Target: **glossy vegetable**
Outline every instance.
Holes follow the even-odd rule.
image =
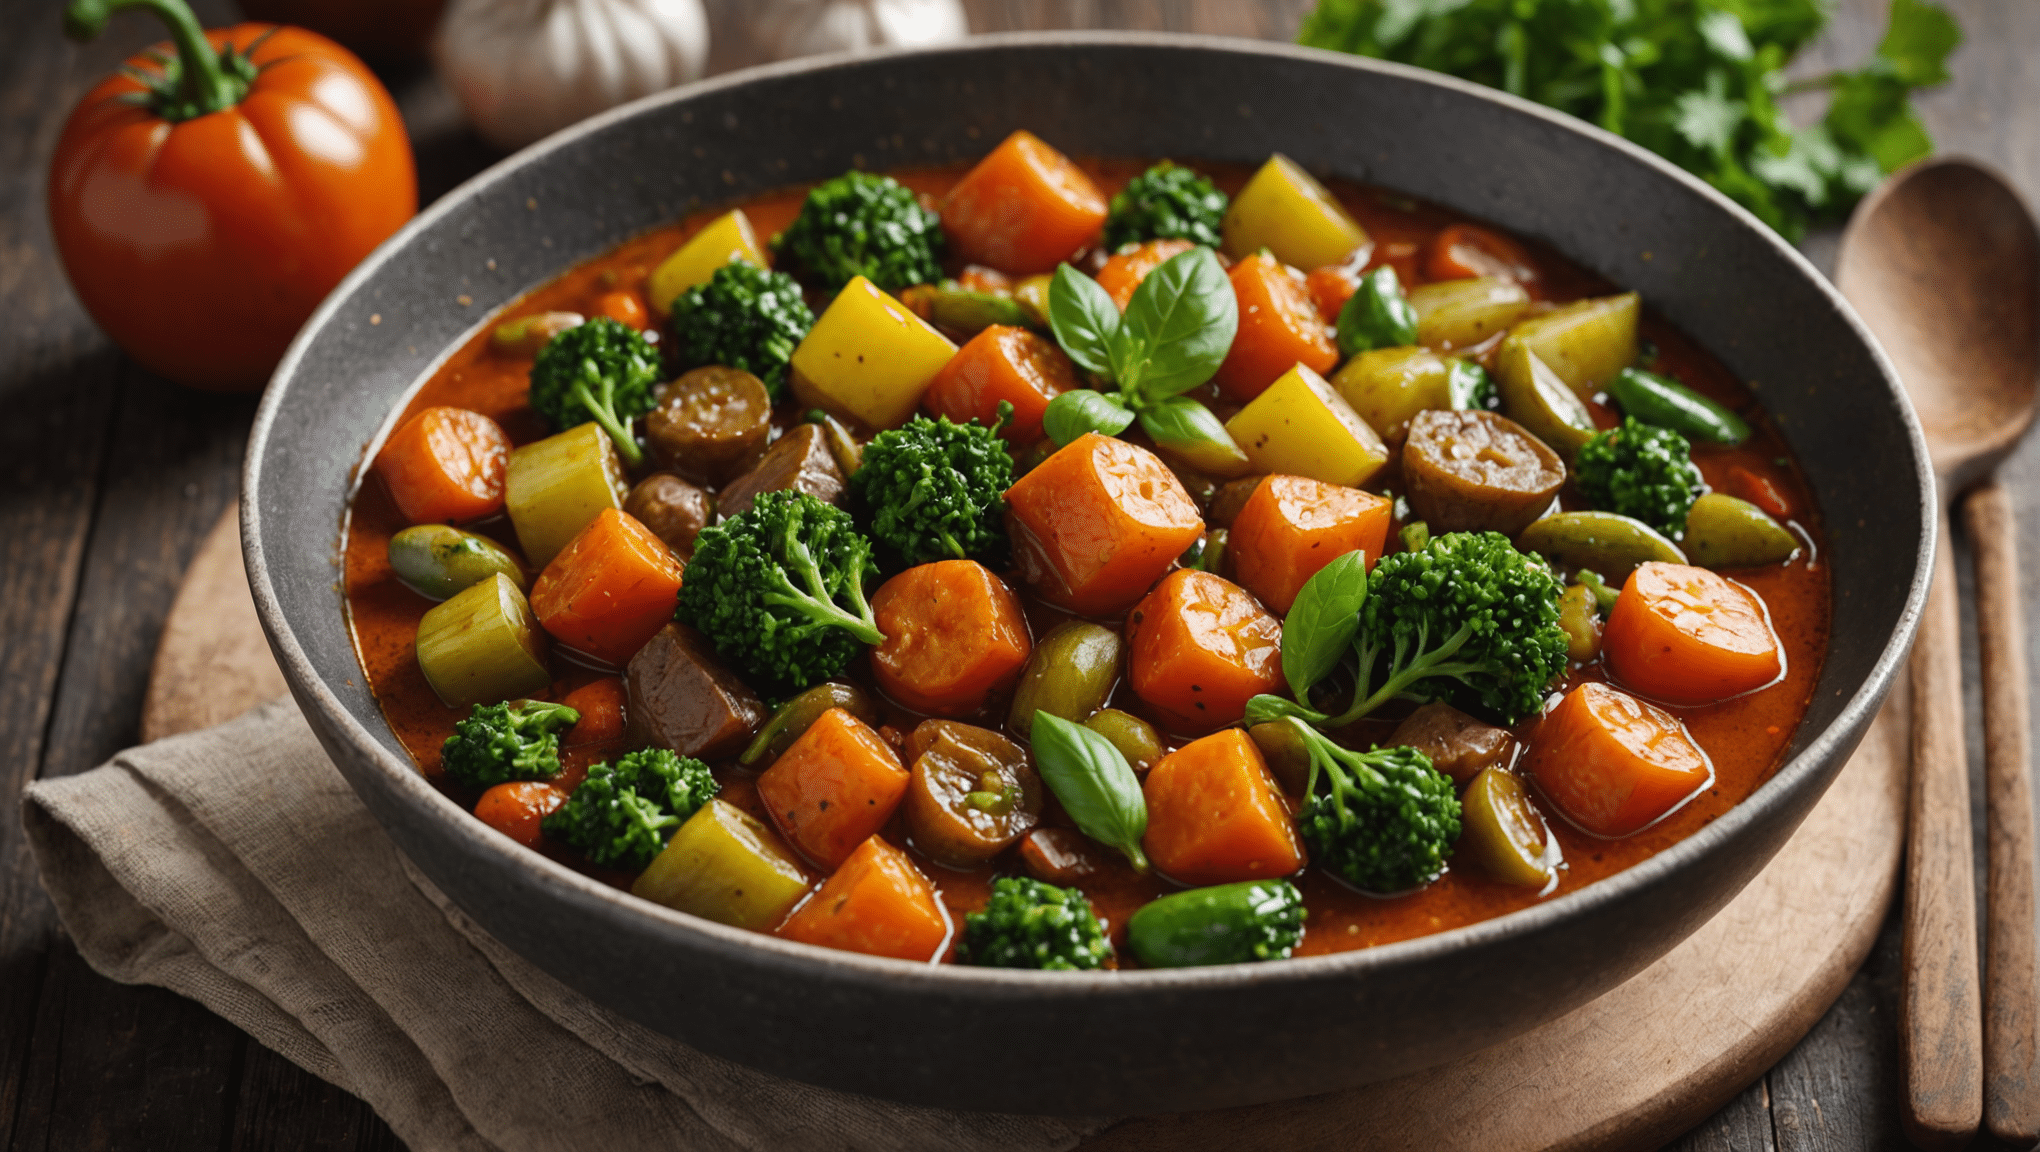
[[[838,290],[860,275],[885,290],[895,292],[906,287],[941,280],[939,257],[945,242],[936,215],[922,205],[914,193],[889,176],[853,171],[815,186],[808,194],[795,221],[770,241],[772,249],[824,290]]]
[[[633,469],[642,464],[643,456],[635,434],[634,421],[654,407],[653,386],[661,375],[658,348],[639,330],[607,316],[598,316],[557,336],[540,349],[529,375],[528,403],[559,433],[592,419],[610,435],[621,458]]]
[[[782,937],[818,946],[913,961],[938,961],[952,931],[950,920],[932,885],[902,851],[875,834],[859,844],[807,902],[801,905],[778,931]]]
[[[1380,437],[1316,371],[1298,363],[1225,423],[1227,430],[1243,450],[1256,471],[1291,474],[1355,488],[1370,480],[1389,459]]]
[[[1310,690],[1340,665],[1357,636],[1360,616],[1369,586],[1367,556],[1358,550],[1337,556],[1304,583],[1290,611],[1281,653],[1283,678],[1300,707],[1308,708],[1311,701]]]
[[[1524,758],[1524,768],[1565,817],[1592,835],[1614,838],[1634,834],[1680,807],[1714,781],[1713,764],[1675,716],[1607,685],[1589,681],[1572,690],[1542,721]]]
[[[1436,282],[1419,286],[1409,293],[1408,302],[1417,315],[1417,342],[1436,351],[1471,348],[1508,329],[1531,305],[1529,293],[1514,281],[1495,278],[1480,278],[1464,280]]]
[[[389,540],[389,560],[393,571],[408,587],[433,600],[443,600],[480,581],[501,572],[522,592],[527,588],[527,578],[521,565],[513,556],[489,539],[440,524],[421,524],[398,533]]]
[[[848,487],[822,423],[811,420],[790,427],[761,454],[749,470],[723,486],[715,501],[718,513],[726,519],[751,511],[767,493],[799,493],[808,495],[824,505],[833,506],[842,501]]]
[[[1043,784],[1019,744],[986,729],[944,720],[928,720],[916,728],[909,742],[911,779],[901,808],[914,846],[939,863],[960,868],[976,867],[1007,848],[1037,824],[1045,795]]]
[[[1021,840],[1017,853],[1029,875],[1050,884],[1074,885],[1114,867],[1114,853],[1073,828],[1054,828],[1038,827]]]
[[[999,434],[1014,445],[1030,445],[1042,437],[1042,417],[1055,397],[1080,385],[1069,360],[1051,340],[1023,328],[993,325],[972,338],[936,373],[921,401],[927,412],[960,424],[973,419],[988,427],[998,424],[1001,403],[1012,405],[1010,419],[999,428]]]
[[[1769,515],[1781,520],[1789,519],[1794,515],[1792,506],[1771,479],[1737,463],[1729,467],[1727,487],[1733,494],[1754,504]]]
[[[1122,311],[1127,307],[1133,293],[1149,274],[1166,261],[1197,246],[1190,241],[1181,239],[1158,239],[1138,244],[1130,248],[1115,251],[1099,270],[1096,279]]]
[[[1461,808],[1450,780],[1436,769],[1420,750],[1406,746],[1373,749],[1364,753],[1338,745],[1294,717],[1284,721],[1303,742],[1312,760],[1305,788],[1306,802],[1297,816],[1301,831],[1319,865],[1358,889],[1383,895],[1401,893],[1429,883],[1444,871],[1447,856],[1461,831]]]
[[[957,254],[966,260],[1021,275],[1046,272],[1097,238],[1108,213],[1108,203],[1089,177],[1066,157],[1025,130],[1012,133],[952,187],[940,206],[941,223]]]
[[[710,800],[673,834],[660,855],[637,877],[630,889],[634,895],[704,919],[762,932],[775,926],[808,889],[810,881],[805,869],[768,826],[720,798]]]
[[[605,508],[542,572],[532,588],[530,605],[547,632],[565,645],[620,667],[671,619],[682,582],[682,565],[658,537],[625,513]]]
[[[1115,746],[1100,734],[1044,711],[1035,712],[1030,735],[1037,772],[1084,835],[1124,854],[1136,870],[1145,872],[1150,865],[1142,846],[1149,828],[1148,809],[1140,781]]]
[[[1440,231],[1424,249],[1424,270],[1430,280],[1448,280],[1479,277],[1503,278],[1530,286],[1541,279],[1534,262],[1522,246],[1505,235],[1470,224],[1453,224]]]
[[[1286,156],[1277,153],[1265,162],[1234,199],[1222,222],[1224,251],[1235,259],[1243,259],[1265,247],[1279,261],[1295,268],[1312,269],[1339,262],[1368,239],[1366,232],[1319,182]]]
[[[1419,317],[1406,297],[1393,267],[1384,265],[1360,277],[1355,291],[1337,313],[1337,350],[1342,356],[1351,357],[1373,350],[1413,345],[1418,341]]]
[[[546,665],[546,638],[533,619],[523,593],[505,576],[497,572],[428,610],[419,623],[415,646],[419,668],[437,696],[449,707],[458,708],[527,696],[545,689],[552,680]]]
[[[492,419],[464,408],[427,407],[403,423],[379,451],[374,466],[403,515],[413,523],[482,519],[503,509],[505,476],[511,440]]]
[[[892,749],[872,729],[843,709],[825,711],[757,780],[758,798],[782,836],[807,858],[825,868],[835,869],[866,839],[882,828],[907,791],[910,776]]]
[[[1563,459],[1570,462],[1582,446],[1597,432],[1588,407],[1524,344],[1505,341],[1496,358],[1495,367],[1502,412],[1541,440]]]
[[[1237,515],[1230,533],[1234,570],[1239,582],[1277,613],[1287,615],[1306,581],[1339,556],[1359,550],[1369,563],[1383,555],[1393,507],[1390,501],[1370,493],[1295,476],[1276,475],[1262,479]]]
[[[768,260],[748,217],[741,209],[733,209],[710,221],[656,266],[646,281],[646,295],[653,311],[662,318],[669,314],[676,299],[691,288],[709,281],[717,269],[732,260],[742,260],[762,268],[768,266]]]
[[[1520,781],[1502,768],[1484,768],[1462,794],[1462,831],[1456,853],[1494,878],[1511,885],[1541,889],[1552,882],[1562,851]]]
[[[636,751],[590,767],[586,779],[570,793],[567,803],[544,821],[545,834],[580,851],[597,867],[641,871],[653,861],[675,830],[721,789],[705,763],[662,748]]]
[[[1411,747],[1423,753],[1433,768],[1451,778],[1456,785],[1465,786],[1486,767],[1506,767],[1516,751],[1516,741],[1509,730],[1481,721],[1445,703],[1436,701],[1421,705],[1397,725],[1386,743],[1391,746]]]
[[[1533,522],[1517,537],[1517,546],[1523,551],[1553,557],[1564,567],[1574,569],[1587,568],[1621,582],[1640,564],[1652,561],[1684,564],[1687,558],[1678,546],[1638,520],[1608,512],[1577,511],[1556,513]]]
[[[1220,230],[1230,200],[1198,172],[1162,160],[1131,180],[1111,201],[1102,243],[1107,250],[1116,252],[1126,245],[1155,240],[1174,240],[1217,248],[1222,242]]]
[[[416,171],[398,109],[370,71],[346,49],[303,29],[249,23],[204,33],[182,0],[74,0],[65,11],[65,32],[79,41],[95,38],[115,11],[142,6],[169,23],[173,47],[167,60],[157,49],[136,56],[80,99],[54,146],[46,200],[57,250],[81,303],[113,340],[149,369],[188,386],[233,391],[259,390],[305,319],[348,271],[416,211]],[[12,37],[34,35],[17,22]]]
[[[954,344],[869,280],[856,276],[837,295],[793,353],[792,366],[797,375],[795,393],[804,402],[844,415],[877,430],[895,427],[911,416],[935,375],[958,351]]]
[[[1030,733],[1036,711],[1041,709],[1069,721],[1082,723],[1104,705],[1119,677],[1123,642],[1117,632],[1085,620],[1070,620],[1058,625],[1037,642],[1015,689],[1008,717],[1009,727],[1016,733]]]
[[[1402,460],[1405,493],[1412,511],[1423,519],[1431,532],[1488,531],[1516,535],[1548,509],[1567,478],[1564,463],[1541,441],[1510,419],[1493,412],[1432,410],[1419,413],[1410,424]]]
[[[585,322],[586,318],[581,313],[569,311],[549,311],[525,316],[499,324],[491,333],[490,346],[492,350],[506,356],[531,358],[535,356],[554,337]]]
[[[562,743],[569,747],[612,742],[624,739],[627,725],[627,693],[621,678],[606,675],[590,681],[562,698],[561,705],[577,712],[580,718],[562,738]]]
[[[1272,777],[1287,796],[1301,798],[1307,785],[1312,761],[1308,744],[1295,725],[1283,720],[1255,724],[1248,728],[1249,737],[1260,751]]]
[[[1745,587],[1707,569],[1652,561],[1639,567],[1629,577],[1611,614],[1603,637],[1607,663],[1621,683],[1651,697],[1679,704],[1698,704],[1739,695],[1775,681],[1783,674],[1784,657],[1763,601]]]
[[[1524,348],[1538,357],[1579,399],[1588,399],[1636,360],[1640,297],[1634,292],[1579,301],[1520,322],[1511,332],[1506,343]]]
[[[1282,264],[1258,252],[1236,262],[1228,274],[1237,301],[1238,331],[1214,379],[1226,395],[1242,404],[1255,398],[1298,363],[1317,373],[1329,372],[1339,362],[1339,352],[1298,279]]]
[[[880,717],[875,703],[863,689],[851,683],[831,681],[807,689],[779,706],[739,757],[739,763],[749,766],[775,761],[822,715],[832,709],[840,709],[868,725],[880,723]]]
[[[1574,481],[1581,494],[1598,509],[1633,517],[1675,541],[1683,537],[1689,512],[1696,498],[1707,490],[1704,478],[1690,457],[1690,444],[1676,432],[1643,423],[1631,415],[1620,427],[1599,432],[1580,448],[1574,463]]]
[[[870,600],[877,624],[884,637],[870,652],[873,679],[892,698],[919,712],[941,716],[965,716],[979,711],[990,697],[1015,683],[1032,650],[1025,617],[1017,598],[994,573],[972,560],[949,560],[909,568],[880,587]]]
[[[1207,572],[1181,568],[1165,577],[1128,614],[1128,681],[1136,693],[1174,727],[1189,732],[1203,732],[1236,722],[1243,716],[1247,701],[1259,694],[1279,691],[1283,683],[1280,665],[1281,624],[1243,588]]]
[[[1287,880],[1253,880],[1168,894],[1144,905],[1128,919],[1128,947],[1144,964],[1159,968],[1200,966],[1287,958],[1302,940],[1306,913],[1301,893]]]
[[[698,483],[725,484],[754,462],[770,438],[772,401],[768,388],[755,374],[735,368],[712,366],[694,369],[659,387],[656,404],[646,417],[646,439],[655,457],[679,474]]]
[[[1420,347],[1385,347],[1359,353],[1347,362],[1329,379],[1347,402],[1384,440],[1394,441],[1406,433],[1411,419],[1424,410],[1462,408],[1470,405],[1456,403],[1453,391],[1454,370],[1461,362]]]
[[[1303,847],[1284,803],[1255,743],[1242,731],[1232,727],[1197,740],[1169,754],[1148,773],[1144,787],[1149,820],[1144,844],[1157,869],[1178,882],[1195,885],[1282,877],[1298,871],[1305,862]]]
[[[1028,879],[1001,876],[993,881],[990,899],[982,911],[968,912],[958,954],[959,962],[981,966],[1051,970],[1090,970],[1102,967],[1113,952],[1094,913],[1082,892]]]
[[[538,848],[543,839],[542,821],[566,802],[567,794],[556,787],[539,781],[519,780],[496,785],[483,792],[473,811],[481,822],[528,848]]]
[[[1674,380],[1638,369],[1625,368],[1607,383],[1607,390],[1624,412],[1645,422],[1677,431],[1692,441],[1733,445],[1742,443],[1752,434],[1748,423],[1727,408]]]
[[[1107,708],[1097,712],[1082,723],[1084,727],[1106,738],[1137,773],[1145,773],[1162,758],[1166,750],[1156,729],[1144,719],[1119,709]]]
[[[1602,649],[1603,626],[1594,590],[1583,584],[1573,584],[1564,589],[1559,602],[1559,626],[1566,632],[1568,658],[1576,663],[1588,663],[1598,658]]]
[[[544,780],[560,774],[559,734],[578,723],[581,714],[571,706],[524,699],[513,703],[477,704],[469,716],[457,722],[452,735],[442,744],[440,766],[443,773],[470,787],[485,788],[514,780]]]
[[[591,422],[512,450],[508,461],[505,484],[506,507],[527,561],[541,569],[605,509],[620,509],[628,491],[621,464],[611,440],[598,424]]]
[[[1131,606],[1203,532],[1203,518],[1177,478],[1151,453],[1120,440],[1089,433],[1065,447],[1017,481],[1007,493],[1009,531],[1016,569],[1045,599],[1085,615],[1108,615]]]
[[[954,424],[947,419],[916,416],[902,427],[879,433],[865,446],[860,467],[850,486],[868,511],[871,536],[908,564],[926,564],[933,561],[974,559],[1002,565],[1007,552],[1004,493],[1013,481],[1012,459],[991,424]]]
[[[718,266],[708,280],[684,291],[671,303],[674,358],[686,368],[717,366],[749,372],[761,380],[776,401],[787,391],[790,364],[803,340],[817,323],[797,282],[788,274],[769,271],[741,259]]]
[[[1786,562],[1800,550],[1800,541],[1755,504],[1725,494],[1709,492],[1696,499],[1688,515],[1684,543],[1686,553],[1693,563],[1710,568],[1760,566]]]
[[[683,563],[692,555],[696,538],[714,516],[713,499],[702,489],[670,472],[659,472],[651,475],[633,486],[626,498],[622,511],[650,531]]]

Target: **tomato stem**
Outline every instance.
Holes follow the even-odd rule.
[[[81,42],[97,38],[114,12],[130,8],[145,9],[165,21],[177,50],[176,60],[165,65],[160,82],[150,84],[152,110],[173,123],[234,107],[247,93],[254,69],[229,46],[225,58],[211,46],[203,29],[184,0],[71,0],[64,11],[65,34]]]

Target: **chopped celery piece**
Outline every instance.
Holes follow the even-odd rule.
[[[547,687],[552,681],[545,662],[545,637],[534,621],[525,597],[507,576],[497,572],[428,610],[421,620],[414,645],[419,667],[441,701],[454,709],[524,697]]]
[[[606,507],[621,510],[628,491],[622,464],[610,439],[598,424],[591,422],[511,451],[506,478],[506,506],[529,564],[539,571]]]
[[[806,871],[767,826],[726,801],[712,798],[675,832],[662,852],[631,886],[633,894],[674,909],[727,925],[760,931],[772,929],[810,886]]]

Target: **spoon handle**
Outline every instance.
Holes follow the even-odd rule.
[[[1972,834],[1964,730],[1958,595],[1947,517],[1942,514],[1933,581],[1911,663],[1914,691],[1913,759],[1905,888],[1900,1040],[1905,1089],[1901,1119],[1911,1142],[1924,1149],[1961,1148],[1974,1137],[1982,1115],[1982,1056]]]
[[[2016,520],[2009,492],[1995,480],[1974,491],[1964,502],[1965,519],[1974,547],[1984,715],[1988,857],[1984,980],[1984,1051],[1985,1127],[1998,1141],[2026,1148],[2040,1140],[2040,1005],[2040,980],[2036,980],[2034,824],[2030,772],[2028,684],[2023,613],[2018,577]]]

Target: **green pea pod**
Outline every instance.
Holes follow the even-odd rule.
[[[1136,869],[1145,872],[1150,867],[1141,845],[1147,826],[1148,815],[1140,782],[1122,754],[1105,736],[1042,710],[1036,710],[1030,727],[1037,771],[1084,834],[1125,854]]]
[[[1134,414],[1124,406],[1117,393],[1102,393],[1087,389],[1075,389],[1060,394],[1048,405],[1043,417],[1043,430],[1057,446],[1064,446],[1085,434],[1094,431],[1107,436],[1116,436],[1133,422]]]
[[[387,553],[393,570],[406,585],[431,599],[443,601],[499,572],[511,580],[521,592],[528,589],[528,580],[522,565],[504,549],[487,538],[444,525],[430,524],[408,527],[391,538]]]
[[[1128,919],[1128,945],[1141,962],[1152,967],[1189,967],[1287,958],[1301,941],[1306,912],[1300,892],[1286,879],[1248,881],[1175,893],[1145,904]]]
[[[993,325],[1035,327],[1034,318],[1020,303],[1010,297],[962,288],[953,281],[946,281],[929,294],[931,318],[938,324],[967,333],[975,333]]]
[[[1338,348],[1343,356],[1349,357],[1378,348],[1409,346],[1417,343],[1418,323],[1417,313],[1404,294],[1394,269],[1385,265],[1362,277],[1354,294],[1341,309],[1336,322]]]
[[[1252,468],[1248,458],[1216,416],[1203,404],[1191,398],[1178,396],[1164,399],[1143,409],[1138,415],[1141,426],[1159,448],[1197,469],[1213,476],[1230,479],[1244,475]]]
[[[1678,382],[1650,372],[1631,368],[1622,370],[1609,384],[1607,389],[1626,414],[1646,423],[1676,431],[1692,440],[1731,445],[1742,444],[1751,434],[1751,428],[1743,419],[1725,407]]]

